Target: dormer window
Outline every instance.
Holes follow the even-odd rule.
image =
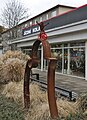
[[[54,11],[52,11],[51,16],[52,17],[56,16],[56,12],[57,14],[56,10]]]

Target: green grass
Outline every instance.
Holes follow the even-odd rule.
[[[14,101],[10,100],[5,97],[1,95],[0,96],[0,120],[24,120],[23,111],[19,109],[19,107]]]

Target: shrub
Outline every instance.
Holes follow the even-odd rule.
[[[9,58],[6,62],[3,69],[4,73],[3,71],[3,77],[4,81],[16,81],[17,82],[23,79],[23,74],[24,76],[23,70],[24,70],[23,66],[23,62],[17,58]]]
[[[0,82],[5,83],[6,83],[10,81],[16,81],[17,82],[23,79],[24,75],[24,70],[26,63],[26,62],[29,58],[29,56],[24,54],[20,51],[7,51],[6,53],[1,56],[0,61]]]
[[[21,51],[9,51],[11,50],[8,51],[4,54],[2,55],[1,60],[2,61],[4,62],[7,61],[8,58],[17,58],[21,60],[24,60],[25,61],[29,59],[29,56],[25,54]]]

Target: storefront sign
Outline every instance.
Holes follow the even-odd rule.
[[[23,36],[25,36],[31,34],[31,29],[28,29],[23,31]]]
[[[40,31],[40,27],[37,26],[35,27],[36,26],[32,27],[26,28],[22,30],[22,35],[24,36],[32,34],[37,32]]]

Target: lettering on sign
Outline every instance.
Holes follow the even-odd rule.
[[[27,35],[31,34],[31,29],[27,29],[29,30],[24,30],[23,33],[23,35]]]
[[[23,36],[29,35],[37,32],[40,31],[40,27],[36,27],[32,28],[29,28],[23,29],[22,34],[23,32]]]
[[[34,33],[40,31],[40,27],[36,27],[32,29],[33,34]]]

